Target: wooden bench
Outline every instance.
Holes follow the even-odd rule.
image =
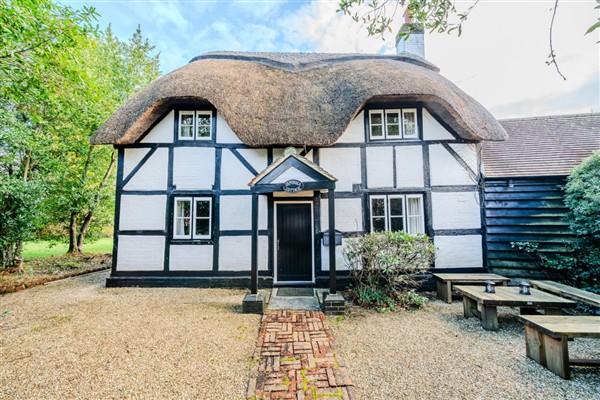
[[[510,307],[520,307],[521,314],[530,314],[535,313],[539,309],[543,310],[546,315],[563,315],[562,308],[574,308],[578,304],[574,301],[557,296],[534,289],[531,289],[531,295],[523,295],[519,293],[519,287],[513,287],[503,286],[495,288],[495,293],[489,293],[485,292],[485,287],[481,286],[455,286],[455,290],[459,293],[463,295],[463,308],[465,319],[474,316],[481,320],[482,326],[485,330],[497,331],[499,329],[497,311],[497,307],[501,306]]]
[[[463,284],[482,284],[487,280],[491,280],[492,282],[506,286],[511,278],[504,277],[496,274],[488,273],[481,273],[477,274],[471,273],[436,273],[432,275],[436,281],[437,296],[448,303],[452,303],[452,285]]]
[[[552,293],[560,296],[598,307],[600,307],[600,295],[576,288],[563,284],[548,280],[543,280],[539,281],[531,281],[532,286],[537,289]]]
[[[565,379],[570,379],[571,375],[570,366],[575,365],[600,367],[600,360],[578,359],[569,359],[568,348],[568,340],[575,338],[600,338],[600,316],[520,316],[519,319],[525,324],[526,340],[526,356]]]

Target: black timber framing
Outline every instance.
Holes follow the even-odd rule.
[[[512,243],[521,242],[538,243],[541,252],[562,253],[567,250],[565,244],[572,239],[565,217],[567,210],[563,200],[564,194],[562,188],[566,181],[564,176],[549,177],[501,178],[486,178],[483,191],[485,203],[486,256],[488,269],[492,272],[511,277],[529,277],[538,278],[543,276],[534,258],[512,246]]]
[[[229,195],[247,196],[249,201],[254,194],[248,189],[221,190],[222,151],[229,151],[251,172],[257,172],[238,150],[254,148],[241,143],[218,143],[216,110],[210,105],[185,104],[177,106],[173,114],[173,143],[140,143],[118,146],[121,168],[121,174],[119,178],[119,163],[117,169],[117,185],[113,258],[113,273],[115,277],[133,279],[140,276],[161,279],[192,277],[206,278],[215,277],[234,280],[247,278],[250,284],[249,271],[219,271],[219,240],[221,236],[260,237],[268,237],[267,270],[258,271],[259,280],[258,287],[272,279],[274,266],[274,202],[286,199],[281,197],[274,198],[271,191],[280,190],[280,185],[264,186],[267,205],[267,230],[220,230],[220,197]],[[425,225],[426,233],[431,236],[438,234],[449,235],[486,234],[478,230],[432,230],[432,205],[431,192],[476,192],[481,188],[477,185],[459,185],[431,186],[429,159],[429,145],[439,144],[448,149],[450,144],[479,142],[461,138],[432,112],[432,116],[453,135],[456,139],[423,140],[425,133],[423,123],[423,103],[389,102],[380,103],[370,102],[364,109],[365,127],[368,122],[368,108],[416,108],[419,139],[370,141],[368,137],[368,126],[364,133],[366,142],[335,143],[328,148],[360,148],[361,166],[361,183],[354,185],[351,192],[333,191],[321,194],[322,189],[328,190],[334,187],[316,188],[307,183],[304,190],[315,190],[315,195],[309,198],[313,202],[314,222],[314,246],[315,278],[318,285],[330,282],[328,271],[323,271],[321,264],[321,201],[333,192],[334,199],[355,198],[361,200],[363,215],[363,232],[343,232],[343,238],[353,237],[370,229],[369,208],[369,194],[424,194]],[[172,230],[173,196],[213,196],[213,235],[211,240],[172,240]],[[118,234],[131,235],[166,236],[164,271],[156,273],[133,272],[127,276],[117,270]],[[213,148],[215,152],[215,180],[212,189],[200,190],[178,190],[173,186],[173,151],[174,147],[196,147]],[[133,172],[123,177],[124,150],[145,147],[150,150],[144,157],[144,163],[160,148],[169,148],[169,183],[166,190],[124,190],[124,184],[134,176]],[[120,231],[118,226],[121,195],[167,195],[167,218],[165,231]],[[170,247],[178,245],[208,245],[213,245],[212,270],[200,271],[169,271]],[[397,148],[404,146],[422,146],[424,188],[409,188],[397,187]],[[379,146],[392,147],[393,155],[393,188],[369,188],[367,180],[366,148]],[[178,110],[201,110],[212,109],[212,140],[178,140]],[[282,146],[266,147],[268,166],[274,161],[273,152]],[[304,152],[312,151],[314,163],[320,165],[319,148],[306,148]],[[344,277],[347,271],[337,271],[337,277]],[[141,169],[143,162],[134,168]],[[163,114],[168,115],[172,109]]]

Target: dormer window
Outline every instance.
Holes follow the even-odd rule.
[[[387,140],[410,139],[417,139],[419,135],[417,121],[417,110],[413,108],[405,109],[389,109],[369,110],[369,120],[368,127],[370,140]]]
[[[212,111],[206,110],[202,111],[179,111],[179,123],[178,127],[179,131],[178,136],[178,140],[210,140],[212,136]]]

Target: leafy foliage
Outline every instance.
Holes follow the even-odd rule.
[[[100,33],[95,24],[97,13],[92,7],[84,7],[78,10],[46,0],[0,0],[0,121],[0,184],[16,193],[4,197],[5,207],[21,214],[14,220],[27,221],[27,229],[14,230],[20,234],[10,236],[12,252],[0,254],[1,261],[19,255],[22,241],[31,237],[31,230],[47,227],[45,238],[70,241],[70,251],[81,251],[86,234],[93,236],[112,221],[114,168],[116,156],[114,150],[108,147],[96,148],[89,144],[89,137],[111,113],[131,95],[159,75],[159,55],[152,55],[154,48],[143,37],[139,27],[130,40],[123,42],[114,37],[110,28]],[[35,190],[39,191],[35,201],[21,194]],[[20,201],[29,201],[29,206],[21,205]]]
[[[592,241],[596,240],[600,240],[600,151],[598,151],[575,168],[572,172],[565,187],[565,202],[569,210],[568,218],[572,233],[579,237]]]
[[[600,17],[598,17],[597,21],[589,27],[585,33],[586,35],[591,33],[599,29],[600,29]],[[596,0],[596,5],[593,9],[600,10],[600,0]],[[600,41],[596,42],[599,43],[600,43]]]
[[[467,19],[471,11],[480,0],[473,0],[472,4],[465,12],[457,13],[453,0],[437,0],[433,1],[413,0],[340,0],[338,11],[353,18],[357,22],[361,22],[366,28],[369,36],[381,36],[387,31],[391,32],[391,25],[396,16],[399,9],[406,9],[409,14],[414,19],[425,29],[431,32],[448,33],[457,32],[460,37],[462,30],[462,25]],[[419,25],[415,24],[407,31],[399,33],[399,37],[407,38],[413,30],[418,29]],[[457,23],[449,23],[448,20],[451,15],[455,15],[459,18]],[[356,11],[366,4],[366,12]],[[389,7],[393,8],[390,13]]]
[[[434,246],[426,235],[413,235],[402,232],[375,232],[349,240],[345,252],[345,257],[350,267],[354,287],[352,293],[356,301],[363,306],[372,307],[382,310],[393,310],[400,306],[421,306],[424,302],[424,297],[408,290],[416,285],[415,276],[428,270],[434,258]]]

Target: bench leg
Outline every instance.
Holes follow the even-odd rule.
[[[544,315],[565,315],[564,311],[562,309],[558,308],[545,308],[544,311]]]
[[[526,353],[528,357],[565,379],[570,379],[570,371],[568,351],[568,342],[566,338],[556,339],[537,331],[535,328],[525,325],[526,341]]]
[[[481,315],[481,319],[482,325],[485,330],[492,331],[497,331],[498,329],[497,306],[489,306],[483,305]]]
[[[444,282],[437,280],[436,281],[436,286],[438,298],[448,303],[452,303],[452,301],[451,282]]]
[[[477,304],[475,300],[470,298],[466,296],[463,296],[463,306],[464,316],[465,318],[469,318],[475,316],[476,316]]]
[[[527,307],[520,307],[520,315],[540,315],[540,314],[535,308]]]

